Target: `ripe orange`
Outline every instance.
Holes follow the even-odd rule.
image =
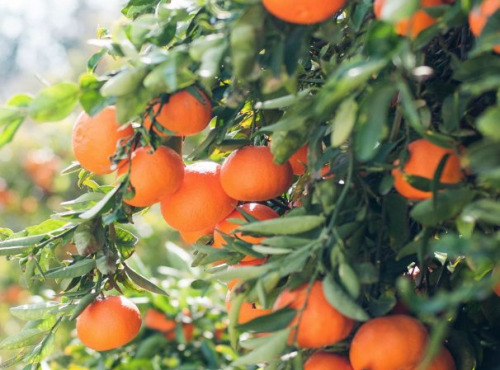
[[[454,360],[449,351],[444,347],[442,347],[439,353],[432,362],[430,366],[427,370],[456,370],[456,368]]]
[[[175,320],[167,319],[163,313],[157,310],[153,309],[148,309],[145,314],[144,320],[144,324],[147,328],[159,331],[164,332],[175,330],[176,324]]]
[[[245,220],[244,216],[237,210],[235,210],[222,221],[218,222],[215,227],[213,247],[218,248],[222,248],[226,243],[222,235],[233,235],[251,244],[258,244],[266,238],[260,237],[244,236],[240,233],[233,233],[233,230],[241,226],[227,220],[232,219],[236,219]],[[261,221],[280,217],[279,214],[270,207],[256,203],[248,203],[240,206],[238,208]],[[256,257],[247,256],[241,261],[249,261],[256,260]]]
[[[194,336],[194,325],[189,323],[185,323],[187,324],[182,324],[182,329],[184,337],[186,341],[187,342],[191,342]],[[176,340],[176,329],[174,326],[174,328],[164,333],[165,338],[172,340]]]
[[[168,195],[161,200],[161,209],[163,217],[170,226],[181,231],[196,231],[204,229],[214,228],[217,223],[228,215],[234,208],[237,202],[226,194],[221,186],[220,177],[221,167],[217,163],[211,162],[198,162],[185,167],[185,172],[183,181],[178,191],[173,194]]]
[[[120,125],[116,120],[115,107],[108,107],[92,118],[84,112],[79,115],[73,128],[72,139],[73,152],[80,165],[85,169],[96,174],[107,174],[113,172],[111,168],[112,162],[110,159],[114,154],[120,141],[124,141],[132,137],[134,132],[131,126]]]
[[[488,18],[492,16],[500,7],[500,0],[484,0],[481,4],[473,9],[469,15],[469,22],[470,28],[475,37],[479,37],[481,34],[488,21]],[[496,45],[493,50],[497,53],[500,53],[500,45]]]
[[[178,92],[170,96],[169,100],[165,104],[157,103],[153,106],[153,112],[157,121],[161,126],[170,131],[177,136],[185,136],[194,135],[204,130],[211,120],[211,111],[212,107],[209,98],[199,89],[196,90],[203,100],[201,101],[186,90]],[[150,129],[152,125],[149,115],[146,115],[144,122],[145,127]],[[164,136],[160,132],[160,136]]]
[[[418,9],[412,16],[407,19],[401,20],[395,24],[396,33],[403,36],[408,36],[414,39],[423,31],[437,22],[437,20],[431,16],[423,9]],[[374,0],[374,12],[377,19],[380,19],[386,0]],[[436,6],[443,5],[443,0],[421,0],[420,2],[421,8],[433,7]]]
[[[278,18],[287,22],[299,24],[312,24],[321,22],[331,17],[345,5],[346,0],[317,0],[313,1],[293,0],[263,0],[264,7],[272,14]]]
[[[289,159],[289,162],[292,167],[293,173],[294,175],[298,175],[300,176],[304,174],[306,170],[307,162],[308,149],[308,145],[305,145],[297,150]]]
[[[310,356],[304,365],[304,370],[352,370],[349,361],[343,357],[332,353],[324,352],[317,352]]]
[[[362,325],[353,338],[350,349],[350,361],[354,370],[361,370],[365,369],[376,370],[399,369],[416,369],[425,351],[428,339],[428,335],[424,326],[417,320],[409,316],[401,315],[391,315],[393,316],[380,317],[370,320]]]
[[[307,302],[306,301],[308,285],[306,284],[293,291],[285,290],[280,294],[275,302],[273,310],[276,310],[288,306],[298,311],[304,308],[298,328],[297,341],[298,348],[316,348],[334,344],[346,338],[352,330],[354,321],[344,316],[328,303],[323,293],[322,281],[315,281],[312,287]],[[289,326],[297,326],[298,314]],[[295,334],[293,329],[289,339],[290,346]]]
[[[204,230],[194,231],[189,232],[185,231],[180,231],[180,235],[183,241],[188,244],[193,244],[197,242],[200,238],[204,236],[213,234],[213,228],[202,229]]]
[[[259,317],[270,314],[273,310],[260,308],[256,303],[243,302],[240,309],[238,319],[238,324],[243,324],[248,322]],[[225,303],[226,304],[227,312],[230,313],[231,309],[231,290],[227,291]]]
[[[122,296],[111,296],[102,299],[98,298],[83,311],[77,319],[76,328],[78,337],[85,346],[98,351],[104,351],[120,347],[133,340],[141,328],[141,318],[140,313],[136,305],[128,299]]]
[[[419,139],[409,144],[408,149],[410,155],[408,160],[403,167],[403,171],[398,168],[392,169],[392,174],[394,178],[394,188],[403,196],[412,200],[420,200],[427,199],[432,197],[432,193],[419,190],[411,186],[405,179],[405,174],[419,176],[432,180],[440,162],[445,155],[449,154],[446,164],[440,178],[440,183],[451,184],[460,182],[464,177],[461,169],[459,156],[451,149],[440,147],[425,139]],[[397,165],[398,161],[394,163]]]
[[[120,175],[127,173],[130,168],[130,182],[135,191],[135,193],[132,199],[124,199],[124,202],[135,207],[145,207],[150,206],[160,201],[163,196],[174,193],[180,188],[184,175],[184,164],[180,155],[170,148],[165,146],[161,146],[153,153],[151,147],[142,147],[134,151],[129,162],[119,168],[118,173]]]
[[[264,201],[278,196],[284,193],[291,186],[293,179],[293,173],[291,165],[288,162],[283,165],[279,165],[274,162],[272,154],[269,147],[263,146],[246,146],[235,151],[228,156],[222,165],[221,174],[221,183],[224,190],[228,195],[235,199],[242,201]]]

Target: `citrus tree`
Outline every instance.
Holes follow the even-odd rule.
[[[500,206],[497,200],[500,186],[500,57],[500,4],[498,0],[374,0],[261,0],[174,2],[163,0],[130,0],[121,12],[128,20],[118,23],[112,31],[101,30],[93,43],[99,48],[77,83],[63,82],[47,87],[34,96],[14,95],[0,111],[0,145],[8,144],[27,116],[36,122],[59,121],[71,113],[79,102],[84,111],[75,122],[71,143],[77,162],[65,171],[81,186],[81,197],[63,202],[64,210],[39,224],[21,231],[1,230],[0,253],[21,264],[27,284],[56,280],[60,299],[13,308],[12,313],[29,321],[24,330],[0,343],[5,348],[23,348],[5,367],[22,361],[36,368],[51,352],[58,327],[75,323],[78,341],[95,352],[68,352],[60,366],[82,361],[112,368],[215,368],[320,369],[492,369],[498,366],[500,302],[499,244]],[[190,285],[148,279],[143,267],[132,259],[137,241],[131,223],[158,202],[165,221],[193,245],[192,260],[185,267]],[[211,299],[218,294],[216,281],[227,283],[226,307],[230,318],[226,335],[220,336],[224,321],[214,303],[195,310],[186,297]],[[147,330],[134,340],[141,327],[141,313],[127,296],[142,296],[153,302],[143,316]],[[65,244],[75,245],[69,259],[57,260],[53,250]],[[114,58],[122,67],[108,71],[97,69],[102,58]],[[195,330],[216,333],[195,343],[190,340]],[[194,344],[188,351],[184,345],[167,348],[166,338]],[[173,361],[161,360],[166,353],[175,354]],[[213,338],[221,338],[226,345],[215,346]],[[171,255],[183,253],[171,245]],[[116,172],[115,178],[99,176]]]

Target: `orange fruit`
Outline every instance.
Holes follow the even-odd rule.
[[[323,292],[323,284],[320,280],[313,283],[307,302],[306,301],[308,286],[306,283],[294,291],[285,290],[280,294],[275,302],[273,309],[277,310],[287,306],[298,311],[303,309],[301,319],[298,326],[297,341],[298,348],[315,348],[332,345],[346,338],[352,330],[355,321],[344,316],[328,303]],[[295,334],[293,329],[289,339],[289,344],[292,345]],[[298,314],[290,324],[291,327],[297,325]]]
[[[428,335],[424,326],[417,320],[409,316],[403,315],[391,315],[393,316],[380,317],[370,320],[362,325],[356,333],[352,341],[350,349],[350,361],[354,370],[361,370],[365,369],[376,370],[399,369],[416,369],[425,351],[428,339]]]
[[[270,314],[273,310],[260,308],[256,303],[243,302],[240,309],[238,319],[238,324],[243,324],[248,322],[259,317]],[[228,314],[231,312],[231,290],[228,290],[225,302]]]
[[[107,174],[113,172],[111,158],[115,153],[120,142],[124,142],[132,137],[134,132],[131,126],[120,125],[116,120],[115,107],[108,107],[92,118],[84,112],[79,115],[75,123],[72,134],[72,144],[75,157],[83,168],[96,174]]]
[[[222,166],[221,173],[221,183],[224,190],[228,195],[235,199],[242,201],[264,201],[278,196],[286,192],[292,183],[293,179],[293,173],[291,165],[288,162],[280,166],[274,162],[272,154],[269,147],[263,146],[247,146],[236,150],[227,157]]]
[[[396,33],[403,36],[408,36],[414,39],[423,31],[437,22],[437,20],[431,16],[423,9],[418,9],[411,17],[398,21],[395,26]],[[386,0],[374,0],[374,12],[377,19],[380,19]],[[433,7],[436,6],[443,5],[443,0],[421,0],[420,3],[421,8]]]
[[[99,351],[104,351],[120,347],[126,344],[135,338],[141,327],[141,318],[140,313],[136,305],[128,299],[122,296],[109,296],[111,297],[99,298],[92,303],[78,316],[76,324],[77,335],[81,342],[89,348]]]
[[[163,313],[155,309],[148,309],[145,314],[144,323],[145,327],[162,332],[166,332],[171,330],[175,330],[176,324],[175,320],[167,319]]]
[[[443,157],[447,154],[449,155],[440,178],[440,182],[446,184],[452,184],[460,182],[464,178],[461,168],[459,156],[451,149],[440,147],[425,139],[419,139],[409,144],[408,149],[410,155],[408,160],[404,165],[402,169],[398,168],[392,169],[392,174],[394,178],[394,187],[401,195],[411,200],[420,200],[427,199],[432,197],[432,192],[427,192],[416,189],[407,182],[404,175],[414,175],[426,178],[432,180],[439,164]],[[394,163],[397,165],[398,161]]]
[[[182,324],[182,329],[184,337],[186,341],[187,342],[191,342],[194,336],[194,326],[195,325],[187,323],[189,324]],[[174,326],[174,328],[164,333],[165,338],[172,340],[176,340],[176,329]]]
[[[307,165],[308,145],[305,145],[297,150],[289,159],[289,162],[292,167],[293,173],[294,175],[298,175],[300,176],[304,174],[306,170]]]
[[[317,352],[311,355],[304,365],[304,370],[352,370],[348,360],[338,355],[332,353],[324,352]]]
[[[124,202],[135,207],[145,207],[150,206],[160,201],[163,196],[173,193],[180,188],[184,175],[184,164],[180,155],[171,148],[164,146],[160,146],[153,153],[151,147],[142,147],[134,151],[129,162],[119,168],[118,173],[120,175],[127,173],[130,169],[130,183],[135,191],[133,198],[129,199],[124,199]]]
[[[479,37],[481,34],[488,21],[488,18],[492,16],[500,7],[500,0],[484,0],[481,4],[473,9],[469,15],[469,22],[470,28],[475,37]],[[497,53],[500,53],[500,45],[496,45],[493,50]]]
[[[240,233],[233,233],[233,230],[237,228],[241,225],[230,222],[229,219],[235,219],[246,220],[244,216],[237,210],[235,210],[227,216],[224,220],[217,223],[215,227],[213,247],[218,248],[222,248],[226,243],[222,235],[229,235],[237,237],[250,244],[258,244],[266,238],[260,237],[244,236]],[[237,208],[261,221],[280,217],[279,214],[270,207],[256,203],[248,203],[240,206]],[[241,261],[249,261],[256,260],[256,257],[247,256]]]
[[[162,104],[157,102],[153,107],[153,113],[158,124],[170,131],[177,136],[187,136],[194,135],[204,130],[210,122],[212,115],[211,111],[212,107],[209,99],[200,89],[196,89],[201,98],[201,101],[187,90],[180,91],[170,96],[168,102]],[[145,128],[150,129],[152,125],[149,115],[146,115],[144,122]],[[160,133],[160,136],[166,136]]]
[[[237,202],[225,193],[221,185],[220,178],[221,167],[216,163],[202,161],[186,166],[183,181],[178,191],[165,197],[161,201],[161,208],[162,214],[167,223],[175,229],[185,232],[196,231],[204,229],[214,228],[217,223],[228,215],[234,208]]]
[[[346,0],[317,0],[313,1],[295,0],[262,0],[264,7],[272,14],[276,17],[287,22],[299,24],[312,24],[321,22],[331,17],[345,5]]]
[[[183,241],[188,244],[193,244],[197,242],[200,238],[204,236],[213,234],[213,228],[208,228],[202,230],[187,232],[189,231],[180,231],[180,235]]]
[[[454,360],[449,351],[444,347],[442,347],[439,353],[432,362],[430,366],[427,370],[456,370],[456,368]]]

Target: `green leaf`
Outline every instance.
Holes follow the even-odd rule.
[[[67,266],[50,270],[45,273],[45,278],[55,279],[64,278],[71,278],[85,275],[91,271],[96,267],[96,262],[92,259],[84,259]]]
[[[354,299],[360,298],[359,297],[361,289],[360,282],[358,278],[356,273],[350,265],[344,262],[340,263],[338,271],[340,281],[351,297]]]
[[[411,16],[418,8],[420,4],[418,0],[408,0],[404,1],[396,0],[385,0],[383,4],[381,15],[380,14],[381,19],[388,22],[395,23],[403,19]]]
[[[13,335],[6,338],[0,342],[0,349],[16,349],[25,347],[33,345],[39,343],[41,339],[45,336],[46,332],[38,329],[26,329],[28,330],[23,330]]]
[[[129,279],[141,288],[153,293],[168,296],[168,293],[142,275],[138,273],[128,266],[124,264],[124,270]]]
[[[359,122],[356,129],[354,140],[354,147],[357,157],[362,161],[368,161],[374,157],[379,147],[379,143],[387,135],[387,126],[389,109],[396,90],[394,84],[381,83],[373,86],[373,92],[366,98],[361,107],[361,113]]]
[[[270,100],[265,101],[256,103],[255,107],[256,109],[269,110],[286,108],[295,104],[299,101],[306,97],[310,95],[311,91],[310,89],[300,90],[297,94],[293,94],[284,96]]]
[[[262,276],[270,270],[270,267],[266,265],[262,265],[260,266],[245,266],[234,268],[228,269],[224,271],[218,272],[212,275],[210,279],[216,280],[220,280],[226,282],[231,280],[237,278],[244,281],[256,278]]]
[[[300,234],[314,229],[324,224],[325,220],[324,216],[295,216],[293,217],[285,217],[263,221],[250,223],[237,228],[236,231],[244,233],[253,233],[261,235],[291,235]]]
[[[98,202],[104,198],[105,194],[98,192],[89,192],[91,193],[86,193],[73,200],[62,202],[61,205],[65,208],[71,210],[86,210],[92,207]]]
[[[288,338],[292,329],[288,328],[272,334],[266,337],[267,341],[259,347],[247,354],[240,357],[232,363],[232,366],[239,366],[255,364],[276,360],[279,355],[285,350],[287,343]]]
[[[120,190],[121,186],[117,186],[110,191],[94,206],[89,210],[81,214],[79,218],[86,219],[91,219],[107,211],[111,205],[114,197],[119,190]]]
[[[486,112],[481,115],[477,121],[478,128],[483,135],[500,142],[500,105],[495,107],[489,108]]]
[[[126,69],[120,72],[111,78],[101,87],[100,91],[102,96],[106,97],[119,96],[123,96],[134,92],[141,86],[142,82],[146,75],[148,71],[144,68],[129,68],[131,69]]]
[[[331,138],[333,147],[338,147],[346,142],[350,136],[354,127],[357,117],[358,105],[354,98],[349,98],[341,103],[333,121],[333,129]]]
[[[37,243],[44,239],[46,235],[35,235],[26,237],[7,239],[0,242],[0,256],[13,255],[21,253],[28,249],[32,248]]]
[[[135,246],[137,245],[139,239],[135,235],[128,231],[122,228],[115,227],[115,242],[123,258],[127,259],[132,256],[135,250]]]
[[[323,292],[328,302],[336,309],[342,314],[352,319],[359,321],[366,321],[370,319],[370,317],[349,295],[345,293],[343,289],[336,283],[331,275],[328,275],[323,281]]]
[[[33,99],[29,107],[29,114],[36,122],[47,122],[58,121],[68,116],[75,108],[78,102],[80,91],[78,85],[71,83],[62,83],[45,88],[40,91]]]
[[[49,302],[44,302],[32,304],[28,304],[10,308],[10,312],[15,316],[20,319],[28,321],[29,320],[33,320],[44,319],[49,317],[57,313],[64,306],[57,302],[51,301],[47,301]]]
[[[483,222],[495,225],[500,225],[500,203],[494,201],[489,199],[483,199],[475,202],[465,207],[461,215],[462,219],[470,221],[476,221]]]
[[[434,226],[442,222],[457,216],[462,210],[475,196],[475,192],[465,189],[459,189],[457,190],[450,190],[437,194],[433,199],[429,199],[419,203],[412,210],[410,214],[412,218],[426,226]]]
[[[75,308],[69,320],[72,321],[76,319],[85,309],[88,306],[92,303],[93,303],[100,293],[100,291],[96,290],[84,296],[79,302]]]
[[[254,319],[243,324],[240,324],[235,327],[242,332],[253,331],[251,332],[266,333],[273,332],[281,330],[287,327],[290,323],[296,316],[296,310],[288,308],[284,308],[273,312],[270,314],[258,317]]]

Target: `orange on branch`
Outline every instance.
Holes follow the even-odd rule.
[[[212,228],[208,228],[206,229],[194,231],[180,231],[180,235],[183,241],[188,244],[193,244],[197,242],[200,238],[204,236],[213,234],[214,229]]]
[[[287,22],[299,24],[312,24],[321,22],[330,18],[344,6],[347,0],[317,0],[313,1],[293,0],[263,0],[264,7],[272,14],[276,17]]]
[[[130,182],[135,192],[133,198],[129,199],[124,199],[124,202],[135,207],[147,207],[159,202],[161,198],[176,191],[180,188],[184,175],[184,164],[179,154],[169,147],[161,146],[153,152],[151,147],[143,147],[134,151],[129,162],[119,168],[118,173],[120,175],[127,173],[130,169]]]
[[[248,322],[259,317],[264,316],[270,314],[273,310],[260,308],[256,303],[245,302],[241,305],[238,318],[238,323],[243,324]],[[225,303],[226,304],[227,312],[230,313],[232,308],[231,301],[231,290],[227,291]]]
[[[245,217],[237,210],[235,210],[222,221],[218,222],[215,227],[213,247],[218,248],[222,248],[226,243],[222,235],[228,235],[237,237],[250,244],[258,244],[266,238],[260,237],[244,236],[240,233],[233,233],[233,230],[239,227],[241,225],[228,221],[231,219],[245,220]],[[240,206],[237,208],[261,221],[267,220],[279,217],[279,214],[270,207],[256,203],[248,203]],[[247,256],[242,261],[249,261],[256,260],[256,257]]]
[[[482,33],[489,19],[494,13],[500,9],[500,0],[484,0],[481,4],[477,6],[470,12],[469,17],[469,25],[471,30],[475,37],[479,37]],[[496,53],[500,53],[500,43],[493,48]]]
[[[442,347],[440,351],[437,356],[436,356],[427,370],[456,370],[456,366],[453,358],[450,352],[444,347]]]
[[[195,96],[187,90],[183,90],[170,96],[168,102],[164,103],[156,103],[153,107],[153,115],[160,126],[170,131],[176,136],[188,136],[197,134],[205,129],[210,122],[212,115],[212,107],[209,99],[200,89],[196,89],[196,93],[200,96]],[[145,115],[144,124],[147,129],[151,129],[152,123],[149,115]],[[164,136],[160,132],[160,136]]]
[[[294,291],[285,290],[279,295],[274,305],[274,310],[278,310],[287,306],[298,311],[303,310],[299,321],[299,315],[298,314],[290,324],[290,327],[294,327],[298,322],[297,343],[298,347],[303,348],[317,348],[334,344],[346,338],[352,330],[354,325],[354,321],[346,317],[336,310],[326,299],[323,292],[323,283],[320,281],[315,281],[307,297],[308,286],[306,283]],[[292,330],[289,340],[290,346],[295,336],[295,330]]]
[[[461,170],[460,157],[451,149],[441,147],[425,139],[421,139],[411,142],[408,147],[409,157],[402,170],[398,167],[392,170],[392,174],[394,178],[394,187],[404,197],[411,200],[422,200],[432,198],[432,192],[422,191],[411,186],[405,178],[405,175],[411,175],[423,177],[429,180],[432,180],[441,160],[445,155],[449,155],[440,178],[440,182],[444,184],[454,184],[463,180],[464,176]],[[394,163],[397,165],[398,161]]]
[[[222,166],[221,173],[221,183],[224,190],[228,195],[235,199],[242,201],[264,201],[278,196],[286,192],[293,182],[293,173],[291,165],[288,162],[280,166],[274,162],[272,154],[269,147],[265,146],[247,146],[236,150],[227,157]]]
[[[411,17],[398,21],[395,26],[395,32],[402,36],[408,36],[413,39],[417,37],[421,32],[435,24],[438,21],[421,8],[428,8],[436,6],[443,5],[443,0],[420,0],[420,7]],[[381,17],[386,0],[374,0],[374,12],[377,19],[381,19]]]
[[[72,146],[75,157],[83,168],[96,174],[107,174],[113,172],[111,158],[115,153],[120,142],[123,142],[133,137],[134,131],[131,126],[125,125],[120,125],[116,120],[115,108],[111,106],[105,109],[93,117],[83,112],[78,117],[75,123],[72,134]]]
[[[175,330],[176,324],[175,320],[167,319],[163,313],[155,309],[148,309],[145,314],[144,323],[145,327],[162,332],[166,332],[171,330]]]
[[[421,360],[426,348],[428,340],[428,334],[424,326],[417,320],[409,316],[401,315],[393,315],[389,316],[376,318],[364,323],[356,333],[352,341],[350,349],[350,361],[354,370],[362,370],[366,369],[375,370],[400,369],[416,369]]]
[[[178,191],[165,197],[161,201],[161,211],[164,218],[170,226],[180,231],[185,232],[197,231],[204,229],[214,228],[217,223],[228,215],[234,208],[237,202],[225,193],[221,185],[220,178],[220,165],[214,162],[202,161],[186,166],[183,181]]]
[[[341,356],[332,353],[324,352],[317,352],[311,355],[304,365],[304,370],[353,370],[348,360]]]
[[[85,346],[98,351],[104,351],[120,347],[126,344],[136,337],[141,327],[141,318],[140,313],[136,305],[128,299],[122,296],[109,296],[111,297],[99,298],[89,305],[77,318],[76,327],[78,337]]]

